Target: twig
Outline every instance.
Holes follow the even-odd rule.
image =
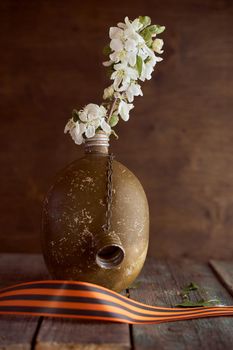
[[[108,121],[109,121],[113,113],[117,100],[117,98],[115,98],[112,104],[109,114]]]

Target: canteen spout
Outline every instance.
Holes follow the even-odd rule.
[[[118,235],[110,232],[111,233],[104,233],[97,239],[96,262],[99,267],[106,269],[110,269],[118,267],[121,265],[125,257],[125,251],[123,247],[120,239]]]

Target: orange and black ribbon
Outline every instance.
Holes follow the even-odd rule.
[[[229,306],[188,308],[174,308],[151,306],[135,301],[103,287],[93,284],[84,282],[68,281],[49,280],[45,281],[38,281],[19,284],[6,288],[0,290],[0,314],[27,315],[71,318],[107,321],[134,324],[152,324],[205,317],[226,316],[233,316],[233,306]]]

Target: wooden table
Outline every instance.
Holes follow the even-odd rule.
[[[154,349],[165,350],[174,349],[178,350],[185,349],[208,349],[212,350],[219,349],[233,349],[233,318],[227,317],[186,321],[156,325],[139,325],[133,326],[125,324],[113,324],[101,322],[94,322],[38,317],[0,316],[0,349],[35,349],[39,350],[44,349],[89,349],[93,350],[100,349]],[[179,290],[190,282],[196,282],[201,288],[193,294],[193,298],[217,298],[227,305],[233,305],[233,262],[212,261],[207,264],[194,262],[189,260],[175,261],[159,261],[148,258],[142,273],[138,279],[138,283],[128,291],[131,298],[153,305],[172,306],[181,301]],[[3,254],[0,257],[0,287],[6,286],[17,282],[44,279],[49,277],[41,255]]]

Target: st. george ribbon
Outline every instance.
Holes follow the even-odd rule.
[[[54,280],[46,280],[42,281],[38,281],[23,283],[8,287],[0,290],[0,314],[7,315],[25,315],[70,318],[92,320],[97,320],[133,324],[154,324],[199,318],[222,316],[233,316],[233,306],[194,307],[190,308],[175,308],[155,306],[150,306],[128,298],[101,286],[85,282]]]

